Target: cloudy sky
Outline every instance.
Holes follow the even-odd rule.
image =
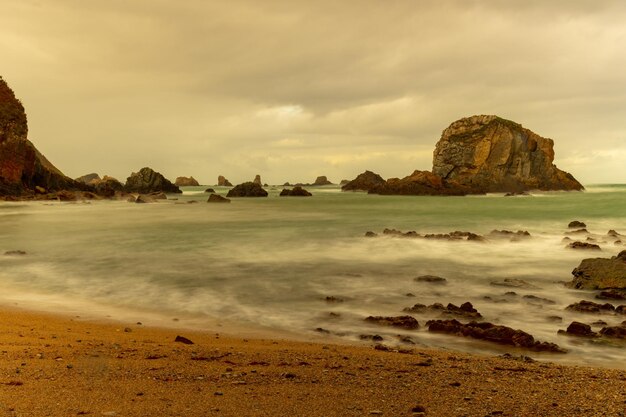
[[[626,2],[589,0],[535,1],[481,0],[332,1],[216,0],[3,0],[0,18],[0,73],[24,103],[29,117],[30,138],[49,159],[72,178],[92,171],[124,179],[132,172],[148,165],[171,178],[192,175],[205,184],[213,184],[220,173],[236,183],[252,179],[258,172],[266,183],[311,182],[320,174],[332,180],[351,179],[368,168],[387,178],[406,176],[415,169],[431,169],[433,149],[443,129],[456,119],[476,114],[495,114],[515,121],[545,137],[555,139],[556,165],[574,174],[583,184],[626,181]]]

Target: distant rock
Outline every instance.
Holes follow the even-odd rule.
[[[175,185],[180,187],[183,186],[198,186],[200,185],[196,179],[192,176],[190,177],[177,177],[175,181]]]
[[[414,277],[414,281],[441,284],[445,284],[447,281],[447,279],[442,277],[431,275],[423,275],[415,278]]]
[[[368,190],[369,193],[387,195],[464,195],[469,193],[470,189],[455,182],[451,181],[445,181],[440,177],[429,171],[422,171],[416,170],[410,175],[401,179],[397,178],[390,178],[383,184]]]
[[[384,179],[379,175],[373,172],[369,171],[365,171],[364,173],[360,174],[353,180],[349,182],[342,186],[342,191],[369,191],[378,187],[386,183]]]
[[[533,336],[521,330],[516,330],[506,326],[483,322],[479,323],[475,322],[471,322],[467,324],[463,324],[454,319],[451,320],[432,320],[427,322],[429,332],[437,332],[478,339],[504,345],[509,345],[532,350],[559,353],[567,352],[554,343],[536,341]]]
[[[220,195],[216,194],[211,194],[208,199],[207,202],[210,203],[229,203],[232,201],[231,200]]]
[[[22,103],[15,97],[14,93],[4,80],[0,76],[0,196],[22,196],[35,194],[35,188],[39,187],[47,192],[54,192],[62,190],[77,191],[93,191],[90,187],[83,183],[74,180],[66,176],[43,156],[27,138],[28,132],[27,117]]]
[[[346,179],[342,179],[339,184],[341,186],[343,186],[349,183],[350,181]]]
[[[332,183],[328,180],[326,176],[318,176],[315,181],[312,185],[317,186],[332,185]]]
[[[212,188],[208,188],[203,192],[208,193],[215,193],[215,190]]]
[[[595,250],[599,251],[602,249],[599,245],[586,242],[576,241],[569,243],[566,247],[571,249],[582,250]]]
[[[568,228],[574,228],[578,229],[582,228],[586,228],[587,226],[585,223],[580,221],[574,220],[575,221],[571,221],[568,225]]]
[[[124,185],[115,178],[105,175],[102,179],[98,180],[96,179],[91,181],[91,184],[94,188],[97,194],[108,197],[112,197],[118,193],[122,192],[124,189]]]
[[[613,326],[605,327],[600,330],[600,334],[603,336],[608,337],[622,339],[626,338],[626,320],[617,326]]]
[[[409,330],[414,330],[419,328],[419,324],[417,320],[411,316],[398,316],[392,317],[374,316],[370,316],[365,319],[366,322],[373,323],[381,325],[403,328]]]
[[[95,181],[100,181],[101,177],[96,173],[90,173],[77,178],[75,180],[84,184],[90,184]]]
[[[497,192],[520,192],[530,190],[581,190],[585,188],[570,174],[560,170],[553,164],[554,156],[554,140],[544,138],[514,122],[491,115],[481,115],[464,118],[454,122],[444,130],[434,152],[432,173],[447,181],[453,181],[462,186],[470,188],[472,193]]]
[[[576,289],[595,290],[626,289],[626,250],[622,250],[618,255],[611,258],[589,258],[582,260],[579,266],[572,271],[574,277],[569,286]]]
[[[560,334],[583,337],[598,337],[597,333],[591,330],[591,326],[583,323],[574,321],[568,327],[566,331],[560,330],[557,332]]]
[[[283,189],[280,194],[280,196],[287,196],[304,197],[308,197],[312,196],[312,194],[306,190],[299,186],[297,186],[292,189]]]
[[[223,186],[232,187],[232,185],[224,176],[220,175],[219,177],[218,175],[218,181],[217,185],[219,186]]]
[[[257,174],[254,179],[253,182],[255,184],[262,186],[262,183],[260,175]]]
[[[513,288],[537,288],[537,287],[523,280],[515,278],[506,278],[500,281],[491,281],[489,285],[496,286],[506,287]]]
[[[267,197],[268,193],[264,190],[260,184],[252,182],[244,182],[246,183],[239,184],[233,188],[228,192],[227,197]]]
[[[455,316],[473,320],[478,320],[482,319],[482,315],[476,310],[470,302],[466,302],[458,306],[450,303],[446,306],[440,303],[435,303],[429,306],[424,305],[419,303],[407,308],[403,309],[404,312],[417,313],[434,312],[444,316]]]
[[[144,167],[137,173],[132,173],[127,179],[124,189],[127,192],[132,192],[144,194],[148,194],[154,192],[177,193],[183,193],[177,186],[173,184],[162,175],[148,167]]]
[[[566,307],[566,310],[579,312],[584,313],[611,313],[615,311],[615,307],[609,303],[600,304],[589,301],[583,300],[579,302],[571,304]]]

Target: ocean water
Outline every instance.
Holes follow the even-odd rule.
[[[574,320],[590,323],[602,319],[612,326],[626,320],[626,316],[588,315],[565,311],[566,305],[595,296],[591,292],[572,290],[562,284],[572,280],[571,270],[585,257],[610,257],[626,249],[626,237],[620,245],[606,235],[611,228],[626,236],[626,185],[589,186],[586,192],[536,193],[530,196],[505,197],[501,194],[459,197],[382,196],[341,192],[338,187],[311,187],[313,198],[277,197],[281,187],[270,187],[270,197],[233,199],[231,204],[205,204],[204,187],[188,187],[175,199],[152,204],[133,204],[122,201],[101,201],[86,203],[34,202],[0,203],[0,302],[45,310],[69,312],[84,317],[97,315],[165,323],[209,329],[222,325],[224,331],[232,333],[242,329],[280,332],[297,338],[361,343],[360,334],[380,334],[387,345],[398,345],[397,335],[408,335],[420,346],[496,354],[506,351],[561,362],[626,368],[626,343],[583,340],[556,334]],[[469,300],[488,321],[521,329],[541,340],[554,342],[570,351],[564,355],[523,352],[462,338],[429,333],[423,325],[437,314],[415,314],[422,327],[414,332],[367,324],[363,319],[370,315],[396,316],[412,304],[452,303],[458,305]],[[458,230],[487,235],[492,229],[527,230],[532,238],[516,240],[490,238],[485,242],[397,238],[380,234],[385,227],[421,233],[446,233]],[[572,219],[584,221],[592,236],[601,242],[602,253],[566,249],[563,238]],[[513,289],[490,284],[508,278],[523,279],[533,287]],[[446,286],[416,282],[414,278],[427,273],[447,278]],[[552,300],[554,304],[530,303],[523,295],[533,295]],[[22,256],[1,255],[13,249],[27,252]],[[366,230],[380,233],[376,238],[364,238]],[[340,298],[342,302],[327,302],[326,297]],[[562,317],[562,323],[551,321],[550,316]],[[216,187],[217,192],[225,196],[227,189]]]

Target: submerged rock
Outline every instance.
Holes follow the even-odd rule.
[[[267,197],[268,193],[262,187],[259,183],[249,182],[244,182],[246,183],[239,184],[233,188],[227,193],[227,197]]]
[[[574,321],[568,326],[567,330],[559,330],[557,334],[562,334],[575,336],[588,337],[597,337],[598,335],[596,332],[592,331],[590,325],[579,322]]]
[[[419,282],[435,283],[440,284],[445,284],[447,281],[447,279],[442,277],[431,275],[423,275],[415,278],[414,277],[414,281]]]
[[[582,260],[579,266],[572,271],[574,277],[571,283],[568,284],[571,288],[593,290],[626,289],[626,250],[623,250],[616,256],[609,258],[589,258]]]
[[[402,311],[415,313],[436,312],[442,315],[452,315],[474,320],[483,318],[482,316],[473,306],[470,302],[464,302],[460,307],[450,303],[445,307],[440,303],[435,303],[429,306],[418,303],[411,307],[406,308]]]
[[[600,330],[600,333],[602,336],[614,338],[625,339],[626,337],[626,320],[617,326],[611,326],[605,327]]]
[[[559,353],[567,352],[554,343],[536,341],[533,336],[521,330],[516,330],[506,326],[483,322],[479,323],[475,322],[471,322],[467,324],[463,324],[456,320],[432,320],[426,323],[430,332],[437,332],[466,337],[487,341],[499,344],[508,345],[532,350]]]
[[[374,316],[370,316],[365,319],[366,322],[373,323],[381,325],[390,326],[407,329],[408,330],[414,330],[419,328],[419,324],[417,320],[411,316],[398,316],[392,317]]]
[[[498,286],[514,288],[537,288],[537,287],[523,280],[514,278],[506,278],[500,281],[490,281],[490,285],[494,286]]]
[[[216,191],[212,188],[208,188],[203,192],[208,193],[215,193]]]

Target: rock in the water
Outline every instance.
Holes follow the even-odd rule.
[[[573,220],[575,221],[571,221],[568,225],[568,228],[574,228],[578,229],[582,228],[586,228],[587,226],[585,223],[577,220]]]
[[[568,327],[566,331],[560,330],[558,332],[559,334],[563,334],[576,336],[589,337],[596,337],[597,333],[591,330],[591,326],[590,325],[574,321]]]
[[[578,241],[576,241],[569,243],[566,247],[571,249],[582,250],[595,250],[599,251],[602,249],[599,245],[591,243]]]
[[[231,200],[220,195],[216,194],[211,194],[207,201],[209,203],[229,203],[232,201]]]
[[[215,193],[215,190],[212,188],[208,188],[203,192],[208,193]]]
[[[220,186],[225,186],[232,187],[232,185],[224,176],[220,175],[218,177],[218,181],[217,185]]]
[[[114,196],[115,194],[124,190],[124,185],[116,179],[112,177],[105,175],[102,179],[98,180],[92,180],[90,184],[93,186],[97,194],[108,197]]]
[[[501,281],[493,281],[489,284],[493,286],[498,286],[514,288],[535,288],[537,287],[523,280],[514,278],[506,278]]]
[[[436,312],[443,316],[456,316],[474,320],[482,319],[482,315],[476,310],[470,302],[464,302],[460,307],[450,303],[445,307],[440,303],[435,303],[429,306],[427,306],[418,303],[411,307],[406,308],[402,311],[414,313]]]
[[[368,193],[386,195],[462,195],[468,194],[471,190],[467,187],[461,185],[453,181],[444,181],[440,176],[436,175],[429,171],[424,171],[416,170],[409,176],[402,178],[390,178],[383,184],[368,190]]]
[[[423,275],[415,278],[414,277],[414,281],[431,283],[444,284],[447,282],[447,279],[442,277],[431,275]]]
[[[26,113],[21,102],[15,97],[14,93],[4,80],[0,76],[0,196],[12,196],[31,195],[35,193],[35,188],[40,187],[50,192],[63,190],[76,191],[82,190],[92,191],[87,185],[72,179],[66,176],[43,156],[27,138],[28,130]]]
[[[23,256],[27,254],[25,251],[21,250],[9,250],[11,251],[7,251],[3,254],[6,256]]]
[[[615,307],[609,303],[602,304],[596,303],[590,301],[582,300],[582,301],[570,305],[566,307],[566,310],[575,311],[585,313],[610,313],[615,311]]]
[[[312,194],[306,190],[299,186],[296,186],[292,189],[283,189],[280,194],[280,196],[290,196],[303,197],[307,197],[312,196]]]
[[[600,333],[602,336],[614,338],[625,339],[626,337],[626,320],[617,326],[608,326],[601,329]]]
[[[332,182],[329,181],[326,176],[318,176],[315,181],[312,185],[317,186],[332,185]]]
[[[417,320],[411,316],[398,316],[392,317],[374,316],[370,316],[365,319],[366,323],[367,322],[373,323],[381,325],[397,327],[402,328],[409,330],[419,329],[419,324]]]
[[[364,173],[360,174],[353,180],[349,182],[342,186],[342,191],[369,191],[375,189],[380,186],[385,184],[386,182],[381,176],[373,172],[369,171],[365,171]]]
[[[605,290],[607,291],[602,291],[594,297],[597,299],[606,300],[626,300],[626,290]]]
[[[491,115],[481,115],[461,119],[452,123],[448,128],[444,130],[434,152],[432,173],[447,181],[454,181],[459,184],[470,188],[473,192],[519,192],[529,190],[580,190],[585,189],[572,175],[558,169],[553,163],[554,158],[553,141],[542,137],[514,122]]]
[[[345,185],[349,183],[350,181],[346,179],[342,179],[339,184],[339,185],[343,187]]]
[[[180,187],[183,186],[198,186],[200,185],[196,179],[192,176],[190,177],[177,177],[175,181],[175,185]]]
[[[268,193],[262,187],[259,183],[249,182],[244,182],[246,183],[239,184],[233,188],[228,192],[227,197],[267,197]]]
[[[260,175],[257,174],[254,179],[253,182],[253,183],[258,185],[261,186],[262,186],[261,178]]]
[[[572,271],[574,277],[569,286],[578,289],[597,290],[620,289],[626,289],[626,249],[617,255],[611,258],[590,258],[582,260],[579,266]]]
[[[126,192],[132,192],[146,194],[154,192],[177,193],[183,193],[177,186],[173,184],[162,175],[148,167],[144,167],[138,173],[133,173],[128,177],[124,188]]]
[[[430,332],[438,332],[478,339],[496,343],[524,348],[536,351],[543,351],[559,353],[563,353],[566,351],[553,343],[536,341],[533,336],[521,330],[516,330],[509,327],[485,322],[480,323],[474,322],[463,324],[456,320],[432,320],[426,323]]]

